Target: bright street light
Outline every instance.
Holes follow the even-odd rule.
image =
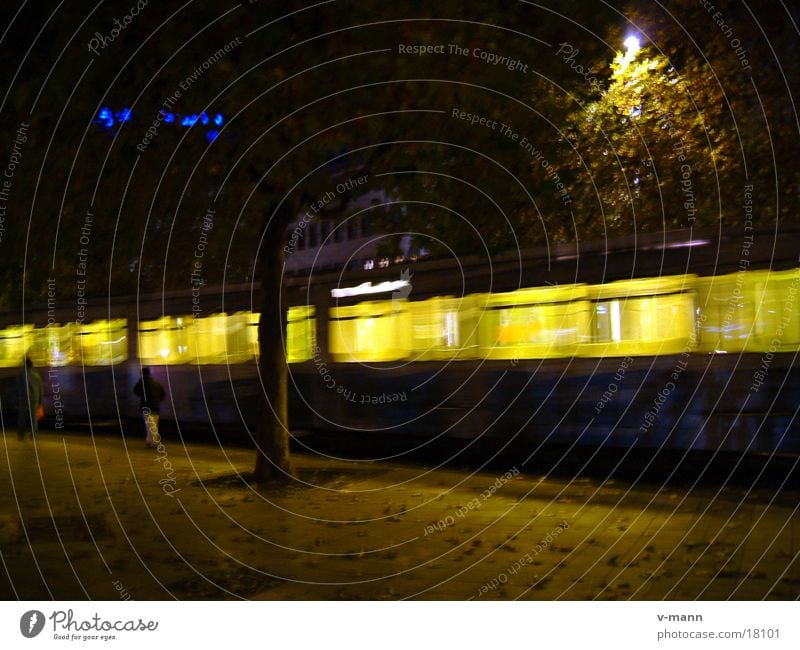
[[[627,52],[626,53],[628,57],[632,57],[634,55],[639,51],[640,47],[640,41],[638,37],[632,35],[625,39],[624,44],[626,48]]]

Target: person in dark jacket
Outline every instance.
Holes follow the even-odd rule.
[[[17,388],[19,412],[18,421],[18,435],[20,440],[24,440],[29,426],[33,438],[38,432],[38,410],[43,398],[43,384],[40,374],[35,368],[31,359],[26,357],[22,369],[17,377]]]
[[[148,447],[157,447],[160,441],[160,435],[158,429],[160,405],[165,396],[164,390],[160,383],[151,377],[150,368],[142,368],[142,379],[134,386],[133,393],[140,398],[140,406],[142,411],[146,432],[146,443]]]

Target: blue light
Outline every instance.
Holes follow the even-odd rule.
[[[198,121],[203,125],[207,126],[212,124],[218,127],[224,123],[224,116],[220,113],[213,114],[213,118],[207,113],[203,111],[199,114],[193,114],[182,116],[178,113],[168,112],[162,110],[158,112],[163,115],[163,123],[179,123],[184,127],[193,127]],[[109,107],[105,106],[98,111],[95,123],[108,128],[113,127],[118,120],[120,123],[129,122],[132,118],[132,110],[126,106],[117,112],[113,112]],[[212,130],[205,133],[209,141],[215,140],[219,134],[219,130]]]
[[[104,107],[100,109],[98,116],[98,121],[105,126],[109,128],[113,126],[114,122],[113,115],[111,111],[108,107]]]

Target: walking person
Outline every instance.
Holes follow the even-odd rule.
[[[18,436],[21,441],[25,439],[28,427],[30,428],[32,439],[38,432],[38,416],[43,396],[43,385],[41,377],[30,358],[26,356],[22,369],[17,377],[17,388],[19,412],[18,417]]]
[[[160,441],[160,435],[158,429],[160,405],[166,395],[160,383],[151,377],[150,369],[145,367],[142,371],[142,377],[133,388],[133,393],[139,397],[146,431],[146,446],[151,447],[157,447]]]

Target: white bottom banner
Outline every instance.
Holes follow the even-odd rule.
[[[800,648],[800,602],[521,602],[499,603],[455,602],[128,602],[5,602],[0,605],[0,648],[50,647],[167,648],[198,644],[205,648],[238,645],[250,647],[343,648],[351,649],[456,647],[460,650],[496,648],[508,643],[566,648],[748,648]]]

